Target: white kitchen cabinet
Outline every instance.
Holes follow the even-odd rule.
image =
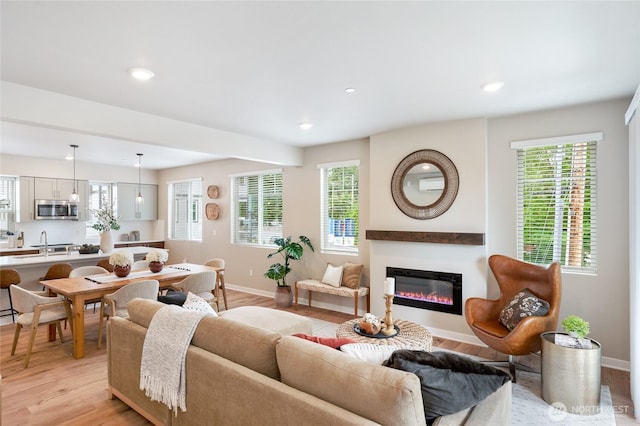
[[[157,185],[144,184],[140,185],[140,191],[144,201],[142,206],[135,202],[138,194],[138,184],[132,183],[118,183],[117,196],[118,201],[117,205],[118,211],[118,215],[123,220],[157,220]]]
[[[35,202],[34,181],[34,177],[19,177],[18,207],[18,211],[16,217],[18,222],[24,222],[33,221],[35,217]]]
[[[68,200],[70,195],[73,191],[74,187],[74,180],[70,179],[63,179],[49,178],[35,177],[35,199],[56,200]]]

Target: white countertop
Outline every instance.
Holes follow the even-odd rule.
[[[70,252],[69,254],[62,252],[64,253],[51,253],[46,256],[42,255],[29,255],[7,256],[0,256],[0,267],[34,266],[42,264],[62,262],[75,263],[73,262],[84,261],[93,259],[108,258],[111,254],[99,252],[94,254],[80,254],[77,252]],[[128,251],[135,255],[136,254],[145,254],[152,248],[146,247],[129,247],[127,248],[118,248],[117,251]]]

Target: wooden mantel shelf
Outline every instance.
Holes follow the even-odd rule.
[[[366,240],[373,240],[391,241],[404,242],[432,243],[447,244],[472,245],[485,245],[485,233],[464,233],[442,232],[426,232],[404,231],[366,230]]]

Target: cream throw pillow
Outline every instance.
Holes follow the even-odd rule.
[[[343,266],[335,266],[328,264],[323,277],[321,281],[322,283],[336,287],[340,287],[341,283],[343,270]]]
[[[354,358],[366,362],[380,365],[391,356],[392,353],[397,350],[402,348],[397,346],[389,345],[380,345],[368,343],[351,343],[340,346],[340,350]]]
[[[191,292],[188,292],[186,300],[184,304],[183,303],[183,308],[190,310],[202,312],[214,316],[218,316],[212,306],[206,301],[202,298],[196,295]]]

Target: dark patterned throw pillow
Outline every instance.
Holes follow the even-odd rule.
[[[548,302],[537,297],[527,288],[525,288],[515,295],[509,303],[501,312],[499,318],[500,323],[504,325],[508,330],[513,330],[522,319],[529,316],[544,316],[549,310],[550,306]]]

